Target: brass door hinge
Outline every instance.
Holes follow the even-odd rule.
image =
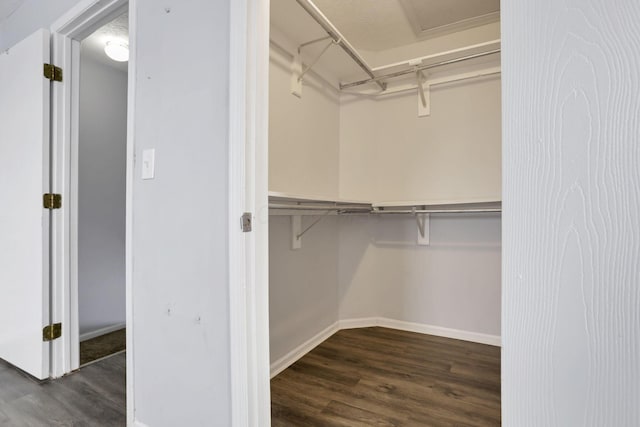
[[[47,193],[43,195],[43,205],[45,209],[59,209],[62,207],[62,203],[61,196],[60,194]]]
[[[55,323],[57,324],[48,325],[43,328],[43,341],[45,342],[52,341],[56,339],[61,337],[62,331],[62,327],[61,323]]]
[[[62,69],[51,64],[46,64],[45,62],[44,67],[44,76],[48,79],[52,81],[62,82]]]

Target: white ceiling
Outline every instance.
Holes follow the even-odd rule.
[[[316,5],[356,48],[371,51],[380,51],[410,44],[432,37],[462,30],[487,23],[499,21],[500,0],[313,0]]]
[[[0,23],[3,21],[16,11],[24,2],[24,0],[0,0]]]
[[[105,54],[104,49],[105,45],[108,40],[120,39],[128,42],[129,38],[128,23],[128,13],[124,13],[94,32],[81,43],[81,54],[98,62],[118,69],[122,71],[127,71],[128,67],[128,62],[117,62],[112,60]]]

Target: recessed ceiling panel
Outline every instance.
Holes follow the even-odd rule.
[[[357,49],[376,52],[411,44],[428,38],[466,29],[485,24],[499,21],[500,0],[312,0],[317,6]]]
[[[431,34],[435,35],[445,32],[458,31],[489,22],[496,22],[499,18],[500,0],[400,0],[417,36],[422,38]]]

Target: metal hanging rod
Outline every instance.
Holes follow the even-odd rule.
[[[269,209],[282,210],[319,211],[343,213],[362,213],[380,215],[394,215],[419,214],[432,213],[436,214],[441,213],[490,213],[501,212],[502,208],[459,208],[449,209],[445,208],[435,209],[415,209],[393,210],[379,210],[364,206],[354,205],[337,206],[331,205],[297,205],[270,203]]]
[[[466,56],[443,61],[422,66],[412,67],[408,69],[379,76],[371,76],[371,78],[344,84],[340,83],[340,88],[341,90],[374,82],[378,84],[383,80],[389,79],[429,69],[460,62],[472,59],[486,56],[498,53],[500,53],[501,49],[495,49],[493,50],[479,53]]]
[[[297,2],[327,33],[356,63],[371,79],[367,81],[374,81],[375,76],[372,70],[352,46],[346,41],[342,35],[324,15],[310,0],[296,0]],[[375,83],[379,85],[382,90],[386,90],[386,83],[375,80]]]
[[[461,208],[455,209],[448,209],[428,209],[386,210],[372,210],[371,213],[374,214],[414,214],[437,213],[485,213],[500,212],[503,210],[500,208],[471,208],[465,209]]]
[[[306,204],[308,205],[300,204],[274,203],[269,203],[269,209],[296,210],[304,210],[309,211],[313,210],[324,211],[354,211],[371,212],[371,206],[355,205],[339,205],[325,204]]]

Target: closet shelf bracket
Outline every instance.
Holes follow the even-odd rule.
[[[306,73],[312,69],[312,68],[324,54],[332,45],[340,43],[333,40],[331,40],[323,49],[311,63],[302,71],[298,77],[298,81],[302,81],[303,78]],[[300,48],[298,51],[299,55],[300,53]]]
[[[427,84],[425,88],[426,77],[421,69],[416,69],[416,76],[418,92],[418,117],[424,117],[430,115],[430,86]]]
[[[415,213],[418,231],[417,244],[420,245],[428,246],[430,242],[430,235],[429,230],[430,222],[430,218],[429,214],[421,213]]]
[[[299,5],[308,13],[310,17],[314,19],[331,38],[343,49],[346,54],[350,56],[353,60],[369,77],[371,80],[375,78],[373,71],[366,62],[337,29],[311,0],[296,0]],[[382,91],[386,90],[387,86],[385,82],[375,81]]]
[[[292,250],[300,249],[302,246],[302,236],[332,212],[328,210],[318,218],[303,230],[302,229],[302,217],[299,215],[295,215],[291,216],[291,224],[292,228],[291,232],[292,242]]]
[[[312,69],[313,67],[330,47],[335,44],[339,44],[340,41],[336,41],[329,37],[318,39],[311,41],[299,46],[297,53],[294,57],[291,69],[292,70],[291,87],[291,93],[301,99],[302,91],[302,84],[304,75]],[[327,39],[327,38],[332,39],[322,50],[312,62],[303,69],[301,55],[301,49],[303,46]]]

